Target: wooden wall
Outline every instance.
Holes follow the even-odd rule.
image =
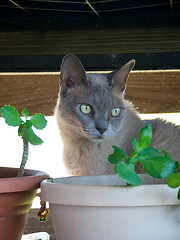
[[[37,112],[42,112],[45,116],[53,115],[53,111],[56,104],[59,88],[59,73],[0,73],[0,108],[6,104],[11,104],[19,110],[21,111],[24,107],[28,109],[30,114],[33,114]],[[161,113],[180,112],[180,70],[158,70],[156,71],[132,71],[128,83],[125,98],[133,102],[140,113]]]
[[[38,71],[42,72],[55,71],[59,71],[59,66],[63,56],[69,53],[72,53],[78,55],[86,69],[91,70],[109,70],[114,69],[132,58],[137,60],[135,67],[136,70],[145,69],[179,69],[180,55],[180,27],[178,26],[154,27],[114,28],[110,28],[80,29],[39,30],[37,31],[23,29],[17,30],[0,30],[0,71],[3,72],[19,72]]]
[[[150,28],[140,28],[100,29],[65,30],[57,31],[0,31],[0,56],[33,55],[64,55],[68,53],[81,54],[111,54],[140,53],[151,53],[180,52],[180,27],[154,27]]]

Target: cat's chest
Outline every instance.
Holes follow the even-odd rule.
[[[85,142],[81,144],[73,144],[73,146],[66,146],[64,149],[64,159],[70,168],[70,170],[73,174],[74,175],[84,175],[101,174],[105,174],[113,172],[110,169],[111,167],[107,160],[108,155],[113,152],[112,146],[106,143],[102,144],[94,143],[85,143]]]
[[[67,146],[68,149],[71,149],[71,151],[67,150],[66,152],[68,155],[68,153],[72,155],[77,159],[82,159],[83,161],[87,159],[91,160],[91,162],[97,160],[101,160],[105,158],[107,158],[108,154],[109,154],[113,151],[112,146],[112,145],[104,143],[86,143],[84,142],[80,143],[81,142],[74,144],[70,146]]]

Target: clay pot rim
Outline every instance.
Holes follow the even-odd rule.
[[[1,176],[1,172],[9,174],[8,175],[8,177],[4,177],[0,178],[0,193],[16,192],[33,190],[36,189],[38,189],[40,186],[41,181],[45,180],[45,179],[49,178],[49,175],[46,173],[42,171],[30,169],[26,169],[25,172],[25,176],[20,178],[18,178],[16,177],[18,170],[18,168],[0,167],[0,174]],[[11,176],[12,174],[12,178]]]

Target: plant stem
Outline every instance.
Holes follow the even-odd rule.
[[[29,146],[28,142],[24,136],[23,139],[23,154],[21,163],[19,171],[17,177],[23,177],[26,163],[28,158]]]

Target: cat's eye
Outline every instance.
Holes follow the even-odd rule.
[[[89,114],[91,111],[91,107],[89,105],[85,104],[81,104],[80,107],[81,112],[85,114]]]
[[[111,115],[114,117],[116,117],[120,115],[120,108],[115,108],[114,110],[113,108]]]

